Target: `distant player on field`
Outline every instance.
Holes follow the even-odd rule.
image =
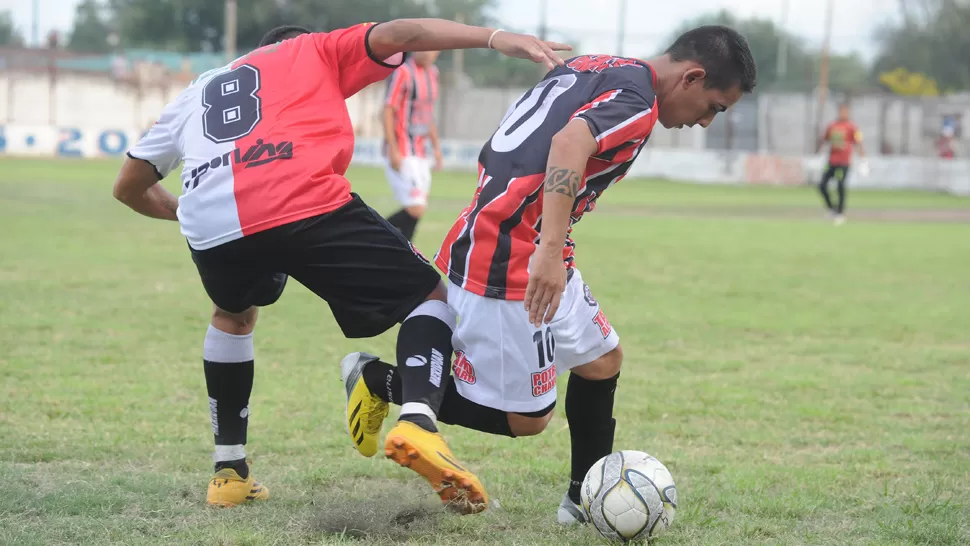
[[[706,126],[755,87],[756,69],[749,46],[741,34],[722,26],[703,26],[681,35],[663,56],[647,61],[603,55],[586,55],[568,60],[515,102],[480,154],[477,191],[440,246],[434,262],[449,277],[448,300],[460,316],[454,335],[455,373],[437,417],[440,421],[504,436],[538,435],[550,421],[556,400],[557,375],[571,370],[565,402],[572,447],[571,481],[557,513],[562,523],[585,521],[579,502],[580,485],[592,463],[613,451],[613,401],[622,360],[619,338],[577,268],[570,230],[610,187],[624,177],[647,141],[657,120],[665,127]],[[387,402],[402,402],[398,373],[403,371],[364,353],[353,353],[342,364],[348,391],[348,411],[366,412],[378,421],[388,412]]]
[[[388,88],[382,117],[384,132],[384,151],[386,158],[386,175],[395,198],[403,208],[389,217],[388,221],[399,229],[409,240],[413,240],[416,227],[426,208],[431,184],[432,166],[438,171],[442,166],[442,156],[435,116],[435,106],[438,96],[438,70],[434,64],[439,52],[418,52],[392,74],[388,81]]]
[[[854,146],[858,146],[858,152],[861,158],[865,157],[862,133],[850,118],[850,113],[848,104],[842,104],[839,108],[838,119],[828,126],[823,136],[819,139],[817,151],[821,151],[824,144],[829,143],[830,149],[828,162],[826,170],[819,185],[819,189],[824,199],[826,205],[836,224],[842,224],[845,220],[844,214],[846,193],[846,181],[850,168]],[[833,205],[828,189],[829,182],[833,177],[837,182],[838,203]],[[861,168],[867,170],[867,165],[863,162]]]
[[[427,478],[445,501],[457,496],[473,501],[462,506],[468,511],[485,501],[483,488],[473,473],[457,465],[446,474],[420,464],[421,458],[453,458],[443,438],[428,431],[427,416],[441,403],[437,391],[451,360],[455,312],[445,304],[446,291],[437,272],[400,233],[355,195],[344,175],[352,157],[355,138],[344,99],[390,75],[404,60],[403,51],[491,47],[505,54],[545,63],[550,68],[561,62],[550,48],[566,48],[527,36],[430,19],[360,25],[327,33],[282,32],[265,46],[223,67],[204,73],[163,110],[156,124],[130,151],[114,186],[114,196],[144,216],[178,221],[206,291],[215,305],[202,352],[215,442],[215,474],[208,486],[207,503],[230,506],[268,497],[268,489],[254,481],[244,456],[254,369],[253,331],[259,308],[278,300],[290,275],[327,302],[344,334],[350,338],[375,336],[402,322],[398,344],[402,374],[404,409],[394,435],[404,453],[419,456],[412,468]],[[182,162],[182,195],[177,199],[157,183]],[[359,450],[374,453],[377,443],[358,443]],[[373,426],[358,420],[353,430]]]

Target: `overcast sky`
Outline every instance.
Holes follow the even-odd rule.
[[[645,55],[663,47],[663,39],[683,20],[711,11],[727,9],[742,17],[757,16],[780,21],[784,0],[628,0],[625,49],[623,53],[629,55]],[[620,0],[595,0],[598,8],[590,10],[591,0],[546,0],[549,7],[548,23],[550,28],[568,31],[570,35],[581,38],[584,50],[615,53],[617,46],[616,33]],[[833,33],[833,48],[841,53],[857,51],[868,58],[874,53],[871,40],[872,30],[887,17],[878,13],[895,12],[895,3],[888,0],[848,0],[835,2]],[[824,2],[820,0],[789,0],[790,6],[787,28],[816,46],[820,44],[824,33]],[[540,21],[540,0],[498,0],[498,16],[504,25],[535,32]],[[36,0],[39,5],[39,29],[41,38],[52,28],[67,34],[70,30],[77,0]],[[32,24],[32,0],[0,0],[0,10],[12,10],[16,24],[30,40]]]

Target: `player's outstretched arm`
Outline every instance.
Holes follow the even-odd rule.
[[[159,176],[153,166],[149,163],[139,159],[127,158],[121,169],[113,188],[114,197],[138,213],[152,218],[177,221],[177,214],[178,202],[177,198],[158,183]]]
[[[369,47],[375,58],[384,59],[402,52],[452,50],[457,49],[491,48],[499,51],[507,56],[526,59],[545,64],[549,69],[563,65],[563,61],[553,52],[572,50],[571,46],[554,42],[545,42],[533,36],[499,30],[467,25],[440,19],[400,19],[381,24],[375,27],[369,35]]]
[[[540,242],[532,259],[529,278],[524,303],[532,324],[538,327],[553,320],[566,284],[566,273],[563,258],[563,250],[570,223],[570,217],[576,198],[584,184],[585,170],[590,157],[597,151],[597,143],[587,123],[580,119],[574,119],[553,137],[548,160],[543,192],[542,219]]]

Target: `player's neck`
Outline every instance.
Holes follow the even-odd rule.
[[[662,105],[666,96],[669,95],[670,91],[680,80],[680,75],[677,73],[675,64],[667,54],[643,60],[650,66],[654,73],[656,78],[656,84],[654,89],[657,99],[658,105]]]

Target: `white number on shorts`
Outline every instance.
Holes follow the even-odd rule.
[[[533,339],[537,347],[539,368],[541,369],[548,365],[554,364],[555,360],[555,346],[556,344],[554,336],[550,328],[545,329],[545,336],[543,336],[543,331],[535,331]]]

